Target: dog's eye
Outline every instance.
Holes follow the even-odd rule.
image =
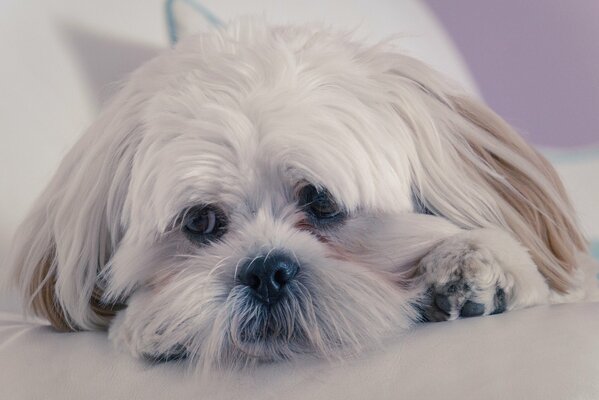
[[[299,195],[299,201],[300,207],[307,211],[314,217],[319,220],[332,220],[343,215],[342,210],[341,209],[332,196],[326,189],[318,189],[312,185],[307,185],[300,190]]]
[[[183,231],[189,239],[195,242],[205,243],[218,238],[226,232],[226,228],[227,220],[222,210],[212,205],[194,206],[185,213],[183,223]]]

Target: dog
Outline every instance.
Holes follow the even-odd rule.
[[[192,36],[137,69],[68,154],[16,234],[9,268],[29,310],[62,331],[107,329],[113,344],[139,358],[161,361],[183,360],[201,369],[240,368],[307,355],[330,358],[354,356],[419,321],[440,321],[494,314],[539,304],[573,301],[585,297],[583,267],[589,251],[565,191],[552,166],[499,116],[420,61],[399,52],[391,41],[366,46],[350,34],[316,26],[274,26],[260,20],[242,20],[219,29]]]

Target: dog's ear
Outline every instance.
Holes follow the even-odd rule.
[[[62,162],[50,183],[35,203],[29,214],[17,230],[9,260],[12,275],[20,291],[25,308],[37,315],[48,319],[59,330],[89,329],[105,326],[116,310],[116,306],[101,303],[102,285],[99,275],[122,236],[121,212],[126,195],[131,163],[135,149],[135,125],[130,117],[134,110],[125,100],[116,99],[69,152]]]
[[[462,228],[469,229],[492,226],[501,227],[512,234],[528,249],[533,260],[552,288],[560,292],[567,292],[571,287],[578,254],[587,250],[587,244],[578,226],[570,201],[556,172],[547,160],[532,147],[507,123],[481,102],[460,92],[446,83],[444,78],[418,61],[405,57],[399,59],[390,73],[394,80],[393,107],[412,133],[415,146],[415,155],[412,160],[415,198],[434,214],[447,218]]]
[[[563,185],[552,165],[517,133],[502,119],[482,103],[465,96],[450,98],[450,106],[474,129],[465,129],[463,136],[466,141],[463,146],[456,147],[466,168],[472,168],[477,171],[482,186],[493,193],[505,224],[509,227],[511,231],[528,249],[540,272],[544,275],[551,287],[560,292],[568,292],[572,272],[577,268],[577,254],[582,251],[586,251],[587,244],[578,226],[570,201]]]

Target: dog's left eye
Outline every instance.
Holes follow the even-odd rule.
[[[308,212],[319,221],[329,221],[334,220],[343,215],[343,213],[341,209],[330,193],[325,189],[318,189],[313,185],[307,185],[299,191],[299,202],[301,207]]]
[[[222,210],[215,206],[211,205],[194,206],[185,213],[183,224],[183,231],[190,240],[194,242],[205,243],[218,238],[226,232],[226,228],[227,220]]]

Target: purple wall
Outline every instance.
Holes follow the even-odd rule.
[[[533,1],[511,0],[491,1],[469,0],[425,0],[445,27],[462,53],[487,102],[500,114],[520,130],[530,141],[541,145],[565,147],[599,143],[599,0],[553,0]]]

